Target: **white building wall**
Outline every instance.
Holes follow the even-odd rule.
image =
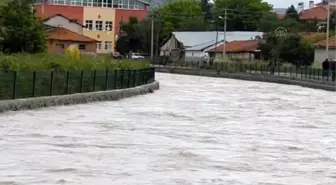
[[[326,58],[326,50],[324,49],[315,49],[315,51],[314,66],[317,67],[321,68],[322,67],[322,63]],[[336,50],[334,49],[329,49],[329,54],[328,52],[329,58],[331,58],[336,59]]]
[[[185,60],[188,61],[197,61],[201,60],[201,59],[204,55],[208,56],[208,53],[201,51],[186,51],[185,54]]]

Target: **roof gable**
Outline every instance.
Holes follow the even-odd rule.
[[[52,29],[46,30],[48,38],[48,39],[66,41],[84,42],[97,42],[96,40],[91,38],[77,33],[70,30],[66,29],[62,27],[58,27]]]
[[[69,21],[71,23],[76,24],[82,27],[86,27],[84,25],[77,22],[78,21],[73,21],[73,20],[61,14],[55,14],[53,15],[48,17],[43,20],[45,22],[46,22],[56,17],[60,17],[64,19]]]

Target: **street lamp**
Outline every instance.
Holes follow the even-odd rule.
[[[330,0],[328,0],[328,8],[326,9],[328,9],[327,13],[328,11],[327,15],[328,13],[327,18],[327,23],[326,38],[327,36],[326,43],[326,56],[329,62],[329,77],[332,73],[332,71],[331,67],[332,67],[330,59],[329,54],[329,37],[330,21]]]
[[[225,9],[225,17],[219,16],[218,18],[224,21],[224,31],[223,29],[224,33],[224,39],[223,43],[224,41],[223,48],[223,58],[225,58],[226,52],[226,31],[227,27],[226,29],[227,25],[227,21],[226,23],[227,17],[227,12]]]

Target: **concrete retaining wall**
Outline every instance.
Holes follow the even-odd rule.
[[[264,82],[277,83],[291,85],[297,85],[299,86],[311,88],[324,90],[331,91],[336,91],[336,86],[334,85],[323,84],[312,80],[310,81],[297,78],[293,77],[283,77],[270,75],[241,73],[225,73],[220,71],[210,70],[189,69],[177,68],[156,67],[156,72],[170,73],[202,76],[215,77],[219,77],[237,79],[251,81],[259,81]]]
[[[14,111],[28,109],[33,109],[52,106],[62,105],[79,104],[96,101],[114,100],[118,100],[120,99],[134,96],[153,92],[159,89],[159,82],[156,81],[152,83],[132,88],[116,90],[104,91],[85,93],[73,94],[69,95],[53,96],[40,97],[23,99],[9,100],[0,101],[0,112],[10,111]]]

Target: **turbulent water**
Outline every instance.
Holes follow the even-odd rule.
[[[157,78],[161,83],[161,89],[155,93],[114,102],[104,102],[64,107],[56,107],[30,111],[13,112],[0,115],[0,184],[46,185],[59,184],[108,185],[187,185],[191,184],[204,185],[336,185],[336,98],[334,93],[294,86],[223,79],[164,74],[157,74]]]

